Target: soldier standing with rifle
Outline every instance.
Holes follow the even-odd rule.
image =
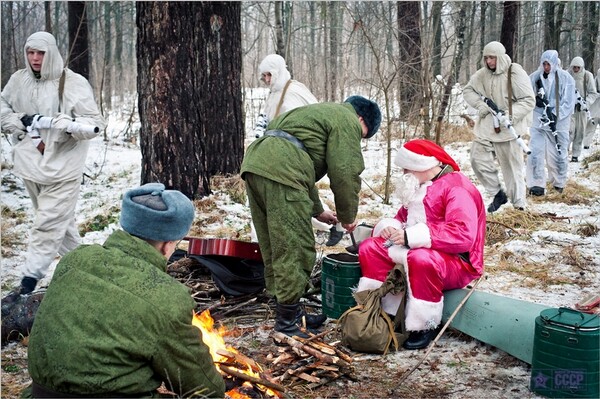
[[[557,50],[547,50],[541,55],[539,68],[529,76],[532,87],[536,93],[536,104],[531,132],[530,147],[532,152],[527,161],[527,168],[526,172],[527,186],[531,195],[538,196],[545,195],[546,182],[549,181],[556,191],[561,194],[567,182],[569,134],[570,118],[575,106],[575,82],[568,72],[560,69]],[[548,171],[548,177],[546,173],[546,167]]]
[[[574,79],[577,91],[575,109],[572,117],[570,133],[570,139],[572,147],[572,155],[571,162],[578,162],[582,151],[582,147],[590,148],[589,147],[595,128],[595,124],[594,120],[591,116],[589,106],[593,104],[598,96],[595,85],[593,74],[585,69],[585,64],[583,58],[579,57],[574,57],[570,65],[569,72]]]
[[[484,46],[483,55],[485,66],[477,71],[471,78],[463,93],[466,102],[479,111],[479,117],[475,125],[476,138],[471,147],[471,164],[477,177],[493,200],[487,208],[487,212],[495,212],[510,199],[515,208],[523,210],[526,206],[526,189],[525,185],[523,151],[520,147],[526,147],[519,135],[526,132],[531,120],[531,113],[535,104],[534,94],[526,73],[520,65],[512,62],[501,43],[494,41]],[[497,160],[503,175],[506,192],[502,187],[495,161]]]
[[[22,265],[22,278],[20,287],[3,299],[3,305],[12,303],[21,295],[33,292],[39,279],[43,278],[57,254],[63,255],[79,245],[80,237],[75,222],[74,213],[81,183],[81,178],[90,140],[96,137],[105,126],[105,122],[97,107],[90,84],[84,77],[64,67],[54,36],[46,32],[37,32],[28,37],[24,47],[25,68],[14,73],[3,89],[1,96],[1,111],[2,133],[12,135],[14,173],[22,179],[31,199],[35,213],[35,219],[30,233],[27,253]]]

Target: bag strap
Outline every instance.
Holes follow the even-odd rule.
[[[508,98],[509,116],[512,121],[512,104],[513,100],[512,95],[512,66],[513,64],[511,63],[508,70]]]
[[[66,75],[64,68],[60,77],[58,90],[59,102],[59,106],[58,113],[62,112],[62,108],[64,91],[66,76]]]
[[[291,81],[293,80],[289,79],[283,89],[281,97],[275,112],[274,117],[278,116],[286,94],[288,88],[291,83]]]
[[[384,350],[383,355],[384,356],[386,355],[392,343],[394,344],[395,351],[398,351],[399,347],[399,342],[394,329],[394,323],[388,315],[384,310],[380,308],[380,313],[386,322],[389,332],[389,337],[388,341],[386,345],[386,349]]]

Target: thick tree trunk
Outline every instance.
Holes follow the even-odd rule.
[[[240,3],[194,2],[137,2],[138,44],[137,48],[139,111],[142,126],[140,134],[142,157],[142,183],[157,181],[181,191],[191,199],[210,194],[210,176],[221,173],[238,173],[243,155],[243,128],[240,79],[241,71],[241,42]]]
[[[515,54],[516,40],[518,28],[519,3],[514,1],[505,1],[503,7],[503,17],[502,24],[500,41],[506,49],[506,53],[510,56],[513,61],[515,61]]]
[[[595,76],[596,72],[596,68],[594,66],[594,59],[596,43],[595,37],[597,39],[599,32],[600,4],[596,1],[590,1],[588,2],[584,2],[583,24],[582,47],[582,57],[584,60],[586,70],[591,71]]]
[[[69,51],[68,62],[69,68],[85,77],[87,79],[89,79],[89,57],[88,34],[88,27],[86,9],[86,4],[82,1],[68,1],[68,20],[69,42]]]
[[[400,116],[402,120],[406,120],[416,117],[421,106],[422,92],[420,84],[422,67],[420,20],[420,3],[412,1],[401,1],[397,3],[397,16],[399,32],[400,87]]]

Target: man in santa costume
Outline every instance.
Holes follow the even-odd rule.
[[[486,227],[486,211],[481,194],[466,176],[461,173],[458,165],[439,145],[427,140],[413,140],[404,144],[399,150],[394,163],[405,171],[398,184],[397,194],[402,205],[395,217],[382,219],[374,228],[372,236],[359,245],[359,258],[362,274],[357,291],[379,287],[395,264],[402,264],[406,272],[408,284],[405,323],[410,335],[403,345],[406,349],[419,349],[427,347],[436,334],[441,321],[443,306],[443,291],[463,287],[484,273],[483,255]],[[400,297],[389,294],[381,301],[386,313],[395,314],[400,303]]]

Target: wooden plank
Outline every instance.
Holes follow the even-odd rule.
[[[533,346],[535,327],[535,319],[541,311],[550,308],[547,306],[480,291],[475,291],[455,317],[450,326],[474,338],[498,348],[531,365],[532,359]],[[470,290],[465,289],[458,289],[444,292],[444,306],[442,320],[443,324]]]

